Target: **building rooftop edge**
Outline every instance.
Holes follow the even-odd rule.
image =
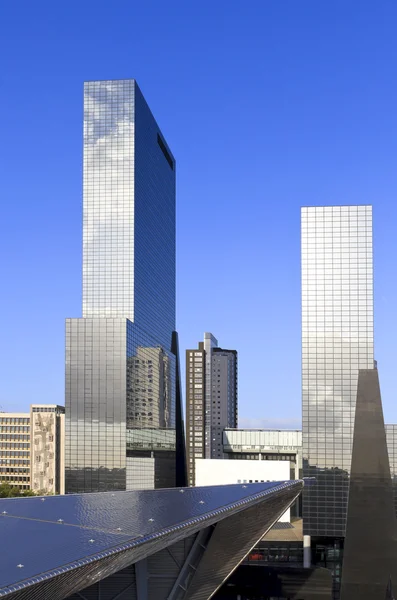
[[[117,81],[128,81],[132,82],[137,83],[137,80],[134,78],[128,77],[124,77],[126,78],[116,78],[106,79],[108,78],[102,79],[90,79],[84,80],[83,84],[90,83],[99,82],[103,82],[110,81],[108,82]]]
[[[235,431],[248,432],[255,431],[262,432],[260,431],[269,432],[294,432],[301,433],[303,429],[289,429],[269,428],[224,428],[224,431]]]
[[[333,208],[347,208],[351,207],[356,208],[373,208],[373,204],[337,204],[335,205],[305,205],[301,206],[301,210],[309,208],[314,209],[320,209],[324,208],[328,209]]]

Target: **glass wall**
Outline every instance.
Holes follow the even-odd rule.
[[[123,317],[137,323],[150,335],[154,336],[164,345],[169,346],[175,325],[175,161],[135,80],[85,82],[84,88],[84,167],[83,190],[83,317]]]
[[[391,476],[392,480],[394,501],[396,513],[397,516],[397,424],[386,424],[385,426],[390,468]]]
[[[241,451],[255,447],[255,451],[265,451],[269,448],[280,451],[286,451],[290,450],[294,452],[299,452],[302,444],[302,432],[298,430],[259,430],[229,429],[225,428],[223,436],[223,445],[231,450]]]
[[[373,328],[372,206],[302,207],[302,396],[303,418],[303,474],[317,478],[317,485],[305,488],[303,499],[304,533],[314,536],[344,536],[345,526],[358,373],[359,369],[374,368]]]
[[[165,464],[167,485],[174,486],[175,418],[175,356],[153,340],[136,325],[125,319],[68,319],[66,326],[66,412],[68,416],[66,423],[66,492],[102,491],[155,486],[163,477],[155,477],[156,469],[161,462]]]
[[[135,158],[134,269],[134,322],[165,347],[171,347],[171,332],[175,330],[176,298],[176,241],[175,161],[137,85],[135,91]]]
[[[265,540],[257,543],[244,560],[242,564],[268,564],[291,563],[299,567],[303,564],[303,546],[301,541],[297,542],[285,541],[275,541],[269,542]]]
[[[171,352],[172,333],[175,329],[175,160],[135,80],[86,82],[84,87],[83,284],[83,318],[66,320],[66,492],[76,492],[172,485],[175,478],[175,356]]]
[[[83,317],[121,317],[134,319],[134,204],[135,146],[135,82],[131,80],[117,81],[93,81],[84,83],[84,148],[83,181]]]
[[[335,538],[331,540],[327,537],[322,539],[318,538],[314,539],[312,545],[312,566],[320,568],[325,568],[330,570],[332,574],[333,590],[333,596],[334,600],[338,600],[340,596],[340,587],[341,581],[344,546],[344,538]]]

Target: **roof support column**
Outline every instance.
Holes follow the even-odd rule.
[[[147,559],[145,558],[135,564],[136,582],[137,600],[148,600],[148,574]]]

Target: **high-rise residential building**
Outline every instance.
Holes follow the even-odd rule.
[[[18,488],[22,491],[27,490],[45,494],[64,494],[64,430],[65,426],[64,417],[65,408],[57,405],[36,404],[31,406],[30,413],[0,413],[0,482],[9,484]]]
[[[135,80],[90,81],[84,84],[83,255],[83,318],[66,320],[66,492],[77,492],[128,489],[133,483],[134,487],[155,487],[175,484],[175,447],[177,368],[176,354],[170,350],[175,326],[175,160]]]
[[[200,458],[215,459],[224,458],[222,439],[222,431],[228,427],[237,427],[237,351],[219,348],[217,339],[210,333],[204,333],[204,342],[199,342],[199,348],[186,351],[186,419],[187,457],[189,485],[195,485],[195,460]]]
[[[329,207],[302,207],[302,395],[303,417],[303,475],[316,477],[317,484],[306,488],[303,497],[304,534],[311,537],[312,552],[316,553],[316,546],[332,554],[335,565],[340,564],[340,555],[345,531],[358,374],[359,369],[373,369],[374,363],[373,310],[372,206],[333,206]],[[337,587],[341,576],[336,567],[334,574]]]
[[[237,350],[227,350],[220,348],[214,348],[212,353],[211,376],[212,396],[211,409],[210,458],[214,459],[224,458],[222,439],[223,430],[227,427],[237,427],[238,418],[237,409]]]
[[[205,436],[206,384],[206,358],[204,349],[201,342],[198,350],[186,350],[186,451],[188,482],[190,486],[195,485],[195,461],[196,459],[205,457]]]
[[[204,458],[211,458],[212,452],[212,438],[211,434],[212,422],[212,417],[213,413],[212,408],[213,397],[212,380],[212,361],[213,349],[218,346],[218,341],[211,333],[207,332],[204,335],[204,341],[199,343],[199,348],[204,351],[205,363],[205,377],[204,388],[205,400],[204,423]],[[188,394],[186,389],[186,399]]]

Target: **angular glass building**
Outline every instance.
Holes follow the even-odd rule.
[[[304,489],[303,502],[304,534],[314,537],[323,543],[323,552],[328,552],[327,537],[331,548],[330,552],[337,562],[343,542],[335,541],[344,537],[345,530],[358,373],[358,369],[372,369],[374,365],[373,308],[372,206],[335,206],[331,207],[302,207],[302,401],[303,410],[303,475],[317,478],[317,485]]]
[[[175,481],[176,358],[171,349],[172,334],[175,329],[175,160],[135,80],[89,81],[84,86],[83,252],[83,318],[66,320],[66,492],[77,492],[172,486]]]

